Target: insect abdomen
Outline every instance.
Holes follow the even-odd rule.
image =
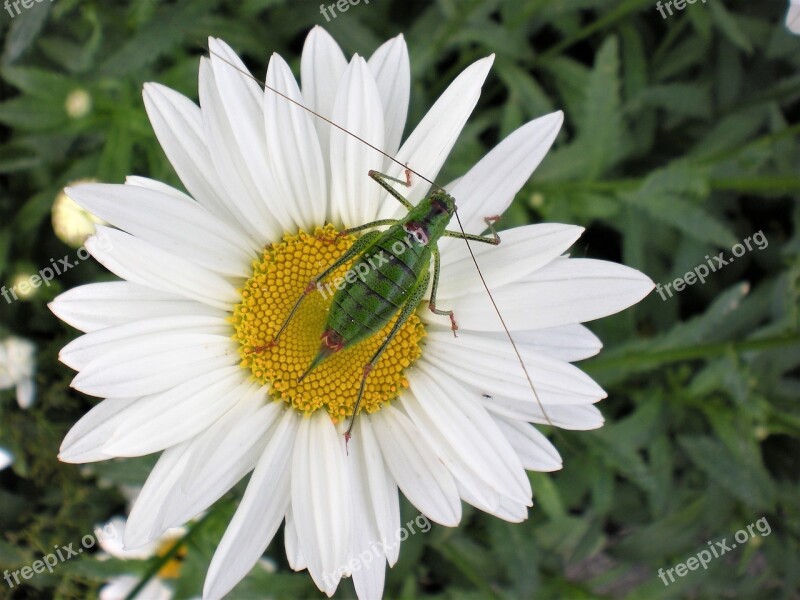
[[[362,279],[356,279],[355,283],[347,283],[334,297],[325,331],[332,330],[339,334],[344,341],[346,347],[367,338],[384,327],[403,305],[420,276],[429,267],[430,251],[428,247],[415,241],[407,242],[410,238],[402,227],[389,229],[349,270],[354,273],[366,273]]]

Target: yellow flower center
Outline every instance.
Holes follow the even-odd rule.
[[[331,225],[315,229],[314,235],[301,231],[297,235],[286,234],[282,242],[268,246],[253,264],[253,274],[241,290],[242,301],[235,307],[232,319],[242,367],[250,370],[255,380],[270,387],[272,398],[285,402],[307,415],[321,408],[326,409],[335,423],[348,418],[352,413],[365,367],[388,335],[400,312],[381,331],[357,344],[335,353],[309,373],[302,381],[298,381],[319,349],[333,297],[337,291],[335,282],[346,275],[351,264],[342,265],[328,276],[319,288],[309,293],[275,345],[270,345],[294,305],[312,280],[345,253],[356,239],[351,235],[342,235]],[[396,396],[408,383],[403,373],[421,354],[420,342],[426,331],[417,315],[412,315],[399,330],[368,377],[359,412],[373,413]]]
[[[156,576],[162,579],[176,579],[180,577],[183,562],[188,552],[186,547],[181,545],[175,553],[159,570]],[[178,538],[174,538],[170,537],[159,544],[156,552],[156,556],[163,557],[171,550]]]

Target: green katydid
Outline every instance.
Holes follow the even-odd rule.
[[[467,234],[461,225],[454,198],[438,185],[368,141],[278,90],[260,81],[225,58],[209,49],[218,58],[246,76],[259,82],[265,88],[366,145],[405,169],[405,182],[372,170],[367,174],[383,187],[407,209],[408,213],[402,219],[385,219],[346,229],[342,234],[366,232],[357,239],[350,249],[311,281],[293,307],[273,340],[264,346],[254,348],[252,352],[259,352],[276,344],[304,299],[334,270],[350,261],[356,260],[351,270],[368,264],[367,276],[346,285],[334,295],[328,320],[322,332],[320,349],[300,378],[304,378],[331,355],[356,344],[381,330],[399,311],[399,317],[386,339],[364,367],[357,397],[345,438],[349,440],[365,387],[366,379],[395,335],[423,299],[431,279],[430,264],[432,259],[434,272],[428,309],[437,314],[450,316],[453,333],[458,329],[453,311],[436,309],[436,296],[440,272],[440,261],[437,243],[443,236],[463,239],[486,292],[517,357],[533,394],[547,422],[553,425],[539,399],[527,368],[485,281],[469,244],[472,241],[497,245],[501,241],[493,226],[499,216],[484,217],[492,236]],[[415,206],[390,185],[389,180],[409,186],[412,173],[433,186],[433,191]],[[451,231],[446,229],[452,217],[456,218],[460,231]],[[398,244],[409,250],[392,252],[392,244]],[[385,232],[369,231],[382,226],[390,226]],[[371,259],[384,256],[385,261]]]
[[[327,276],[343,265],[355,259],[351,271],[364,274],[359,278],[349,281],[334,294],[326,325],[322,333],[320,349],[300,379],[304,378],[330,356],[356,344],[383,329],[399,311],[400,315],[386,338],[364,368],[352,418],[344,438],[349,439],[363,395],[366,379],[394,337],[422,300],[431,281],[430,264],[434,261],[429,309],[436,314],[449,316],[454,335],[458,327],[452,311],[435,308],[440,271],[440,259],[437,244],[441,237],[451,237],[497,245],[501,240],[492,226],[500,217],[487,217],[485,221],[493,234],[487,237],[446,230],[447,226],[456,210],[455,200],[442,189],[435,190],[415,206],[389,185],[388,180],[406,183],[371,170],[368,175],[381,185],[409,211],[404,218],[379,220],[345,230],[344,235],[389,225],[387,231],[369,231],[358,238],[348,251],[311,281],[292,309],[270,345],[276,344],[306,296],[314,291]]]

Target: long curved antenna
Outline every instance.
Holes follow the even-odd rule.
[[[203,45],[203,48],[242,74],[285,99],[350,136],[358,140],[403,168],[407,171],[414,174],[441,191],[445,191],[443,187],[429,179],[398,159],[335,122],[267,84],[218,53]],[[503,329],[510,342],[532,392],[539,407],[548,424],[555,427],[548,415],[535,389],[532,379],[519,350],[488,286],[478,264],[471,246],[468,240],[464,239],[466,245],[472,261],[475,265],[482,284],[488,295],[494,310],[500,320]],[[457,210],[454,212],[461,234],[466,234]]]

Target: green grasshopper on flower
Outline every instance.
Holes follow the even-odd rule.
[[[439,187],[414,206],[387,182],[408,183],[371,170],[368,174],[408,210],[404,218],[378,220],[345,230],[342,235],[388,226],[386,231],[369,231],[358,238],[348,251],[311,281],[295,304],[273,340],[266,346],[255,348],[255,352],[274,346],[305,298],[320,286],[321,282],[339,267],[355,259],[350,271],[360,273],[359,279],[348,280],[334,295],[326,324],[321,336],[320,348],[299,380],[303,379],[330,356],[362,341],[384,328],[399,311],[399,317],[384,341],[364,367],[352,418],[344,439],[349,440],[365,388],[366,379],[392,340],[423,299],[431,279],[430,264],[433,259],[433,273],[429,309],[436,314],[449,316],[454,336],[457,326],[453,311],[436,309],[436,296],[440,273],[439,238],[450,237],[497,245],[501,241],[492,225],[500,218],[496,216],[484,218],[493,235],[485,237],[446,229],[456,210],[455,199]],[[407,181],[411,174],[406,171]]]

